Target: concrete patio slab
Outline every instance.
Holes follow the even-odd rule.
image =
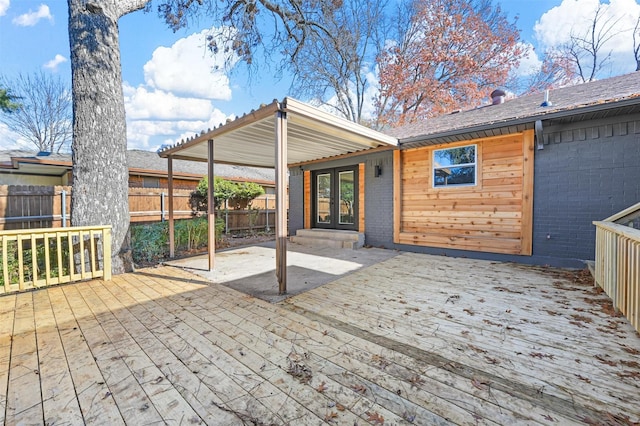
[[[165,262],[166,265],[182,268],[201,276],[212,282],[224,285],[239,291],[270,302],[275,303],[330,282],[361,269],[391,258],[399,254],[397,251],[374,248],[363,248],[358,250],[340,249],[325,247],[309,247],[294,243],[288,243],[287,264],[287,295],[279,295],[277,280],[275,274],[275,241],[227,250],[216,253],[216,262],[214,271],[208,271],[208,256],[204,255]]]

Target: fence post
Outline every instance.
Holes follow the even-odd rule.
[[[66,214],[66,191],[63,189],[61,192],[61,227],[66,227],[66,219],[67,221]]]
[[[269,200],[268,196],[265,196],[265,206],[266,224],[266,229],[265,227],[266,232],[269,232],[270,231],[269,218]]]
[[[228,199],[226,199],[225,202],[225,234],[228,234],[229,229],[228,228]]]
[[[164,222],[165,220],[165,193],[163,192],[161,192],[161,221]]]

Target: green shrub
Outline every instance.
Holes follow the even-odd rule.
[[[208,222],[206,217],[193,218],[195,219],[177,221],[175,228],[176,250],[181,251],[188,251],[201,248],[207,246],[208,234]]]
[[[158,223],[138,225],[138,224],[131,225],[131,229],[132,251],[134,262],[138,263],[147,262],[157,262],[168,257],[169,251],[169,233],[168,222],[158,222]],[[175,222],[175,246],[177,253],[199,249],[207,247],[208,233],[208,221],[206,217],[180,220]],[[224,221],[219,218],[216,221],[216,242],[220,242],[224,231]]]
[[[218,177],[214,177],[214,192],[215,208],[219,209],[223,208],[227,200],[230,208],[237,209],[243,209],[251,205],[251,201],[257,197],[264,194],[264,189],[261,185],[251,182],[243,182],[237,183]],[[197,211],[207,211],[208,179],[206,176],[200,180],[196,190],[192,193],[190,202],[193,209]]]
[[[62,275],[69,275],[69,249],[66,241],[66,237],[62,237],[62,269],[61,275],[58,267],[58,259],[57,244],[55,239],[49,239],[49,256],[50,276],[54,278]],[[7,245],[7,252],[5,253],[0,251],[0,266],[4,260],[3,257],[7,258],[9,285],[19,283],[18,243],[15,241],[9,241]],[[23,279],[28,282],[33,280],[33,253],[34,249],[29,241],[23,241],[21,249],[22,250],[24,274]],[[46,276],[46,266],[45,247],[42,239],[37,239],[35,247],[37,276],[41,279]],[[0,274],[0,287],[5,285],[3,274]]]
[[[152,262],[157,261],[168,256],[168,222],[160,222],[151,224],[140,224],[130,225],[131,235],[132,254],[134,262],[138,263],[143,262]]]

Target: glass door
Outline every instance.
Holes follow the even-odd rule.
[[[347,168],[338,168],[319,171],[314,173],[314,196],[313,200],[314,216],[314,227],[333,229],[342,229],[357,230],[357,210],[358,192],[357,194],[358,183],[357,168],[351,167]]]

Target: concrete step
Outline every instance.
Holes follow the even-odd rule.
[[[361,248],[364,244],[364,234],[352,231],[317,229],[302,229],[297,231],[295,236],[291,236],[290,241],[307,246],[330,247],[337,248],[356,249]]]

